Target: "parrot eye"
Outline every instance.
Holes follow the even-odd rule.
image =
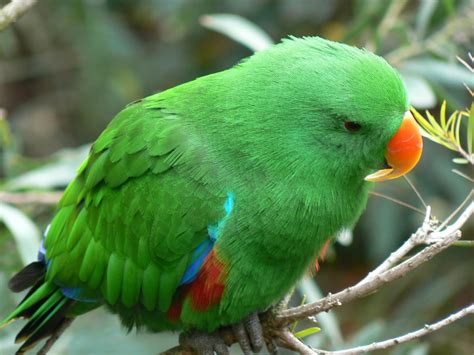
[[[361,125],[356,122],[352,121],[345,121],[344,124],[344,128],[349,132],[356,132],[360,130],[361,129]]]

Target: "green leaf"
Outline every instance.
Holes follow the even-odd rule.
[[[410,103],[415,107],[419,109],[423,109],[430,108],[436,105],[437,101],[436,97],[427,80],[422,77],[418,75],[404,75],[402,72],[402,77],[406,86]]]
[[[446,100],[443,100],[440,111],[440,120],[441,126],[443,130],[446,130]]]
[[[330,312],[328,313],[321,313],[316,316],[317,321],[320,326],[325,330],[323,335],[329,342],[332,346],[336,347],[340,346],[344,343],[341,332],[339,322],[334,312]],[[299,293],[305,294],[307,298],[307,303],[311,303],[316,301],[324,297],[324,296],[316,281],[314,279],[305,277],[301,280],[297,287]],[[307,343],[311,346],[313,344]]]
[[[456,126],[455,137],[455,141],[458,147],[462,146],[461,145],[460,138],[460,127],[462,119],[462,114],[459,114],[457,119]]]
[[[296,333],[294,333],[295,336],[299,338],[303,338],[316,333],[320,332],[321,329],[318,327],[311,327],[300,331]]]
[[[242,44],[255,52],[263,50],[273,45],[274,43],[270,36],[260,28],[251,22],[239,16],[228,14],[208,14],[210,15],[205,15],[200,18],[200,22],[202,26],[220,33]]]
[[[459,240],[461,241],[457,241],[452,244],[454,246],[460,247],[464,247],[473,248],[474,246],[474,240]]]
[[[463,82],[470,87],[474,87],[474,77],[470,71],[462,65],[454,63],[450,63],[439,60],[424,58],[419,59],[415,59],[404,62],[402,67],[400,68],[405,74],[420,75],[431,82],[436,82],[440,84],[452,87],[461,88]]]
[[[43,166],[37,169],[28,172],[8,181],[4,187],[7,190],[33,189],[47,189],[62,188],[68,185],[71,180],[76,176],[76,172],[82,161],[87,157],[89,149],[89,145],[87,145],[73,149],[64,150],[57,153],[58,157],[57,161]]]
[[[464,158],[453,158],[452,161],[457,164],[468,164],[468,161]]]
[[[0,108],[0,145],[4,147],[9,146],[12,140],[11,137],[11,132],[9,124],[7,120],[6,119],[6,111]]]
[[[19,253],[23,263],[27,264],[36,259],[41,237],[41,233],[35,224],[20,210],[4,203],[0,203],[0,222],[2,222],[13,235]]]
[[[437,1],[429,0],[421,0],[420,6],[417,12],[416,25],[416,30],[419,38],[425,38],[426,30],[430,22],[430,20],[435,10],[437,5]]]
[[[474,103],[472,103],[470,109],[470,113],[468,118],[467,137],[467,142],[468,152],[470,156],[473,152],[473,148],[474,128]]]

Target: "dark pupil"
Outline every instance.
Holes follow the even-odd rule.
[[[345,123],[344,121],[344,126],[347,131],[352,132],[358,131],[361,127],[361,125],[355,122],[351,121],[346,121]]]

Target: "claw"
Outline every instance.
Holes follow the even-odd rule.
[[[248,338],[246,330],[243,323],[237,323],[232,326],[232,329],[236,338],[237,338],[239,344],[244,355],[250,355],[252,350],[251,347],[249,338]]]
[[[209,333],[198,331],[193,331],[181,334],[179,340],[180,345],[190,347],[197,351],[198,354],[203,355],[212,355],[215,353],[218,355],[229,355],[229,351],[227,346],[222,338],[219,333],[215,332],[213,333]]]
[[[260,320],[256,312],[251,314],[248,318],[244,320],[245,327],[249,338],[251,343],[252,351],[256,353],[260,352],[264,344],[263,332]]]
[[[242,351],[245,355],[249,355],[253,353],[257,353],[261,351],[265,342],[269,346],[269,350],[272,354],[276,353],[276,346],[271,340],[267,341],[264,339],[262,326],[257,312],[250,315],[241,322],[232,325],[232,331],[240,346]],[[189,347],[195,350],[201,355],[213,355],[214,351],[218,355],[229,355],[229,350],[219,330],[212,333],[208,333],[200,331],[194,330],[180,335],[179,343],[183,346]]]

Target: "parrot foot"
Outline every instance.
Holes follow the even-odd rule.
[[[180,335],[179,342],[181,346],[189,347],[195,350],[200,355],[212,355],[215,353],[218,355],[228,355],[229,351],[227,346],[219,333],[219,332],[208,333],[200,331],[194,330]]]
[[[243,353],[247,355],[260,352],[265,343],[271,354],[275,354],[277,350],[273,340],[265,338],[261,323],[257,312],[251,314],[242,321],[231,326],[222,328],[211,333],[195,330],[184,333],[181,333],[179,340],[181,346],[192,348],[200,355],[212,355],[215,353],[218,355],[228,355],[229,351],[225,340],[226,334],[238,342]]]
[[[245,319],[241,322],[233,325],[232,329],[237,340],[244,354],[247,355],[260,352],[264,344],[264,339],[263,332],[260,320],[257,312],[251,314]]]

